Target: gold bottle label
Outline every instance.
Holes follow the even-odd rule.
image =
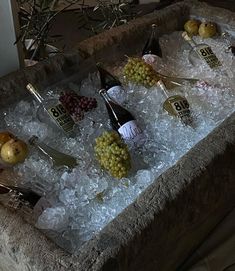
[[[174,110],[177,114],[180,117],[184,117],[182,116],[188,115],[190,114],[189,105],[188,101],[187,100],[182,98],[183,99],[179,99],[174,101],[170,101],[171,104]]]
[[[211,47],[207,46],[203,46],[205,47],[202,47],[198,49],[197,48],[197,52],[202,59],[204,59],[209,66],[209,67],[213,69],[214,68],[218,67],[222,65],[218,58],[217,57],[212,50]]]
[[[54,106],[47,109],[50,115],[56,122],[58,126],[62,128],[65,132],[69,132],[73,130],[74,122],[72,118],[67,112],[66,110],[61,103],[58,103],[58,104]]]
[[[177,116],[181,118],[186,116],[190,116],[189,104],[185,97],[178,96],[171,96],[173,97],[169,97],[165,102],[163,106],[164,106],[164,108],[169,114]]]

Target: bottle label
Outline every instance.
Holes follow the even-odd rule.
[[[146,54],[142,56],[142,59],[147,63],[151,65],[155,63],[157,60],[157,56],[153,54]]]
[[[173,109],[177,115],[178,116],[181,118],[185,117],[186,116],[190,116],[189,104],[187,100],[182,97],[182,99],[177,99],[170,101],[171,105]]]
[[[116,86],[112,86],[114,87],[109,88],[107,92],[110,97],[115,101],[120,104],[123,104],[126,98],[126,94],[125,91],[122,86],[118,85]]]
[[[137,143],[138,142],[144,138],[143,132],[138,126],[135,120],[131,120],[133,121],[130,121],[121,126],[118,130],[123,139],[129,141],[129,140],[133,141]]]
[[[6,206],[12,209],[16,209],[14,210],[20,209],[20,208],[22,205],[22,201],[20,199],[20,194],[14,191],[12,191],[8,193],[8,201],[6,202]]]
[[[203,46],[205,47],[202,47],[198,49],[197,48],[197,52],[202,59],[204,59],[209,66],[209,67],[213,69],[214,68],[218,67],[222,65],[220,61],[219,61],[217,57],[212,50],[211,47],[207,46]]]
[[[54,106],[47,109],[50,116],[54,119],[58,126],[62,128],[65,132],[69,132],[73,130],[74,122],[72,118],[67,112],[66,110],[61,103],[58,103],[58,104]]]

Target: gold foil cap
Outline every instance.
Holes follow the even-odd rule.
[[[43,99],[36,88],[30,83],[29,82],[26,86],[26,89],[41,103],[42,103]]]
[[[161,79],[157,81],[157,85],[163,89],[167,88],[166,87],[163,81]]]

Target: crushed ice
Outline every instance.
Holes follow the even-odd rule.
[[[208,81],[210,85],[201,84],[193,87],[179,87],[171,94],[180,94],[186,96],[190,104],[195,121],[195,127],[186,127],[176,118],[170,116],[163,110],[162,105],[165,99],[159,88],[148,89],[130,84],[126,85],[127,97],[125,105],[136,117],[145,132],[147,139],[146,144],[136,151],[132,149],[134,168],[128,178],[116,180],[100,169],[93,156],[93,146],[94,138],[101,134],[105,129],[109,129],[108,116],[104,105],[97,93],[99,82],[96,74],[91,75],[81,85],[80,92],[87,96],[95,96],[98,101],[98,108],[87,114],[85,119],[79,123],[79,131],[76,138],[66,138],[63,134],[53,130],[45,124],[38,121],[35,114],[37,107],[36,103],[32,101],[20,101],[13,109],[9,109],[5,114],[5,120],[7,127],[25,140],[34,134],[54,148],[81,159],[79,164],[71,173],[53,168],[49,161],[35,150],[31,149],[31,154],[25,162],[14,169],[24,175],[24,183],[35,189],[46,191],[46,197],[53,197],[53,206],[45,210],[39,218],[37,224],[38,228],[46,230],[48,235],[64,248],[74,252],[86,241],[99,231],[125,208],[162,173],[174,164],[191,148],[209,133],[234,111],[235,105],[234,90],[230,87],[235,85],[235,78],[233,74],[235,63],[235,59],[231,54],[225,53],[225,43],[220,37],[215,40],[207,39],[206,41],[213,49],[226,68],[230,78],[226,78],[210,70],[206,66],[192,67],[187,60],[187,55],[190,49],[182,39],[180,32],[175,32],[169,35],[164,35],[160,40],[163,53],[163,59],[158,61],[158,70],[165,74],[202,79]],[[50,90],[48,97],[58,95],[59,88]],[[77,91],[80,86],[73,82],[69,86]],[[196,42],[203,42],[198,36]],[[53,230],[55,234],[48,232],[48,230]]]

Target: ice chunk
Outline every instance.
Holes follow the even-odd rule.
[[[28,125],[23,126],[23,131],[25,135],[29,136],[29,137],[33,135],[37,136],[40,140],[44,140],[47,136],[48,132],[48,128],[45,124],[34,121],[32,121],[27,124]]]
[[[36,226],[40,229],[47,229],[60,230],[64,228],[68,225],[68,214],[65,208],[61,206],[57,206],[59,207],[49,208],[45,209],[43,213],[39,216]]]

